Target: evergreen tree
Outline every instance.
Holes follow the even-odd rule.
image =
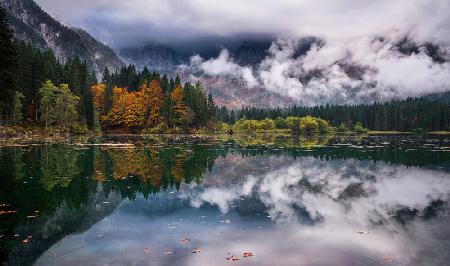
[[[216,112],[216,107],[215,103],[211,94],[209,94],[208,97],[208,112],[210,117],[214,117]]]
[[[3,114],[10,113],[11,107],[12,102],[13,104],[15,93],[15,78],[17,61],[15,48],[13,44],[13,33],[7,24],[6,17],[4,9],[0,5],[0,115]]]
[[[107,85],[110,84],[111,81],[111,77],[108,67],[105,67],[102,78],[102,83],[107,84]]]

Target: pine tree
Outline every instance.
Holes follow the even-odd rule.
[[[216,112],[216,107],[215,103],[211,94],[209,94],[208,97],[208,112],[210,117],[214,117]]]
[[[21,92],[17,91],[16,90],[13,104],[13,111],[12,115],[14,125],[15,124],[19,124],[22,122],[23,116],[22,110],[23,108],[23,101],[25,97]]]
[[[0,115],[3,114],[10,113],[12,102],[13,104],[15,93],[15,78],[17,62],[16,56],[16,52],[15,48],[13,44],[13,33],[7,24],[6,17],[4,9],[0,5]]]
[[[102,78],[102,83],[106,84],[110,84],[111,80],[111,77],[108,67],[105,67]]]

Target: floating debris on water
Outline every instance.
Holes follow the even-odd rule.
[[[194,248],[191,252],[191,253],[196,254],[200,253],[200,249],[198,248]]]
[[[189,238],[183,238],[179,241],[183,244],[185,244],[191,241]]]
[[[243,255],[243,257],[252,257],[255,255],[251,252],[244,252]]]
[[[389,262],[393,262],[394,260],[395,259],[391,256],[385,256],[384,259],[384,261]]]

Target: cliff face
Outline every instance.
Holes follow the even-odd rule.
[[[124,64],[109,47],[97,41],[85,31],[64,25],[52,17],[40,8],[36,3],[31,0],[0,0],[1,5],[6,11],[8,20],[14,31],[16,39],[30,42],[42,49],[51,49],[59,60],[64,62],[70,58],[78,57],[86,62],[90,69],[98,74],[102,73],[106,66],[112,71],[116,70]]]

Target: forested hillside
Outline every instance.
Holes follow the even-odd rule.
[[[55,56],[52,50],[43,50],[30,43],[14,40],[13,33],[6,20],[4,10],[0,9],[1,72],[0,80],[1,96],[0,100],[1,124],[54,128],[82,133],[88,130],[120,130],[120,132],[139,132],[144,129],[155,128],[157,132],[172,128],[183,133],[190,128],[201,128],[214,125],[215,104],[211,96],[207,98],[201,84],[182,83],[178,76],[174,79],[162,76],[155,72],[151,73],[146,67],[141,73],[133,66],[124,67],[110,75],[108,66],[104,70],[102,83],[97,83],[95,71],[90,72],[88,63],[77,57],[69,59],[63,63]]]

